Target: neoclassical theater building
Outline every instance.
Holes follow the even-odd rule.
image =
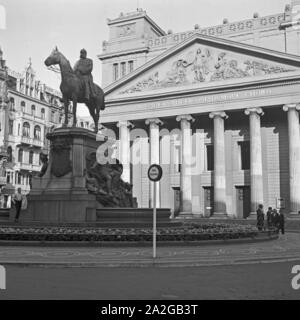
[[[196,24],[193,30],[177,33],[165,32],[141,9],[129,14],[121,14],[115,19],[108,19],[109,39],[103,42],[103,49],[99,57],[102,62],[102,82],[106,95],[106,108],[101,115],[102,131],[117,138],[117,155],[124,165],[123,178],[133,184],[133,192],[140,207],[150,207],[153,203],[153,189],[147,177],[147,170],[150,163],[160,163],[163,169],[163,176],[157,189],[157,206],[170,207],[175,215],[192,215],[198,217],[220,217],[245,218],[256,211],[258,204],[280,209],[286,214],[298,216],[300,209],[300,145],[299,122],[300,98],[300,29],[298,23],[300,1],[293,1],[280,13],[262,17],[256,13],[248,20],[231,22],[226,19],[220,25],[203,28]]]

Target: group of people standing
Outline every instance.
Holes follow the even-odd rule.
[[[283,234],[284,234],[284,224],[285,220],[283,212],[278,212],[276,208],[269,207],[267,212],[266,215],[266,227],[265,224],[265,215],[263,210],[263,206],[264,205],[260,204],[256,212],[257,212],[257,226],[258,230],[264,230],[267,228],[268,230],[273,229],[275,228]]]

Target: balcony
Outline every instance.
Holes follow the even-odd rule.
[[[23,136],[22,137],[18,136],[17,138],[16,136],[16,143],[22,145],[22,144],[25,145],[32,147],[43,148],[44,146],[44,145],[43,141],[36,139],[31,138]]]
[[[18,171],[23,171],[21,170],[28,171],[34,171],[39,172],[41,168],[41,165],[25,163],[16,163],[14,167],[15,170]]]

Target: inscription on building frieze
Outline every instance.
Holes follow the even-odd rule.
[[[207,104],[227,102],[231,101],[258,97],[263,96],[267,96],[272,94],[272,89],[258,89],[256,90],[247,91],[241,92],[234,92],[221,94],[202,96],[192,97],[173,99],[163,101],[151,102],[144,104],[145,109],[156,109],[172,107],[183,106],[198,104]]]

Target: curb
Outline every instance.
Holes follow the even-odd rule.
[[[148,260],[137,262],[121,262],[117,261],[113,262],[63,262],[60,263],[56,262],[32,262],[28,261],[24,262],[8,261],[0,261],[1,264],[7,267],[11,266],[18,267],[32,267],[55,268],[123,268],[147,268],[151,267],[166,268],[171,267],[175,268],[192,267],[199,267],[222,266],[242,265],[249,264],[263,264],[276,263],[291,262],[300,261],[300,256],[289,256],[284,258],[277,256],[265,257],[267,258],[239,259],[240,258],[216,261],[199,261],[184,259],[186,260],[164,261],[159,261],[159,256],[155,262],[150,257]]]

